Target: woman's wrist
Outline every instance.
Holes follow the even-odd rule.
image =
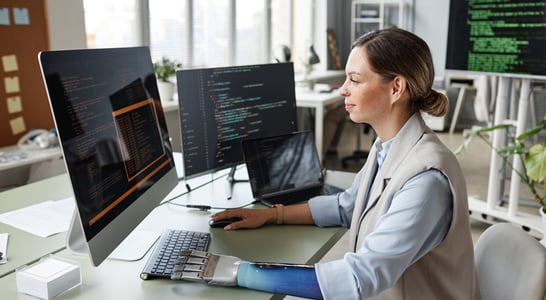
[[[281,204],[277,204],[273,205],[273,207],[275,210],[275,216],[274,223],[278,225],[284,224],[284,206]]]

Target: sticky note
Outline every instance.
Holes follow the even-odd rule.
[[[4,78],[5,92],[8,93],[16,93],[20,92],[19,80],[18,76],[14,76],[12,77],[6,77]]]
[[[26,128],[25,123],[23,117],[18,117],[9,121],[11,129],[13,135],[16,135],[22,133],[26,131]]]
[[[17,25],[29,25],[30,23],[29,15],[28,13],[28,9],[26,8],[13,8],[14,24]]]
[[[2,63],[4,72],[8,72],[17,71],[18,69],[17,59],[16,55],[12,54],[13,55],[6,55],[2,56]]]
[[[16,96],[12,97],[8,97],[7,100],[8,113],[14,113],[21,112],[22,110],[22,104],[21,97],[19,96]]]
[[[4,7],[0,7],[0,25],[10,25],[9,10],[9,9]]]

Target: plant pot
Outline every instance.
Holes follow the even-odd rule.
[[[160,100],[165,101],[172,101],[174,92],[175,84],[170,82],[157,81],[158,88],[160,99]]]
[[[542,208],[542,207],[538,209],[540,211],[540,215],[542,218],[542,240],[540,240],[540,243],[546,247],[546,214]]]

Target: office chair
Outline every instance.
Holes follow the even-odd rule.
[[[475,261],[479,285],[483,300],[511,300],[515,299],[538,300],[546,299],[546,248],[530,235],[519,228],[509,223],[495,223],[485,230],[474,245]]]
[[[356,161],[354,162],[364,161],[367,159],[369,152],[361,149],[361,135],[359,131],[357,130],[356,150],[355,151],[354,150],[352,155],[342,158],[341,163],[343,168],[347,168],[349,164],[350,161]],[[368,134],[370,132],[371,128],[368,124],[359,124],[363,129],[364,134]]]

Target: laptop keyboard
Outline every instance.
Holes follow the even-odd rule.
[[[281,204],[288,205],[303,202],[308,200],[312,197],[320,195],[331,195],[339,193],[344,191],[344,189],[331,185],[327,184],[323,184],[322,186],[310,189],[305,189],[297,191],[292,191],[288,194],[278,195],[265,198],[260,201],[269,207],[275,204]]]
[[[170,278],[175,263],[181,250],[197,250],[206,251],[208,248],[210,240],[210,234],[199,232],[174,229],[168,229],[162,233],[161,237],[153,252],[140,275],[141,279],[145,280],[153,278]]]
[[[339,193],[344,191],[345,190],[339,187],[328,184],[324,184],[323,186],[322,193],[324,195],[331,195]]]

